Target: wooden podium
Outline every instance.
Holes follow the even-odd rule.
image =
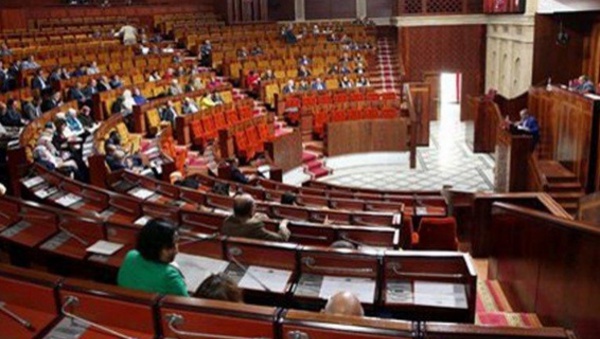
[[[496,156],[495,179],[496,192],[502,193],[513,192],[522,192],[527,191],[528,169],[529,161],[532,151],[532,145],[533,141],[531,135],[514,135],[505,130],[498,130],[496,149]]]

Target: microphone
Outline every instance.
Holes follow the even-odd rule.
[[[34,332],[35,330],[34,326],[30,322],[8,309],[4,304],[0,304],[0,312],[4,313],[5,314],[17,322],[22,326],[29,330],[29,331]]]
[[[181,330],[176,327],[183,325],[185,321],[184,317],[179,314],[171,313],[165,315],[168,326],[171,331],[179,336],[186,337],[210,338],[213,339],[268,339],[264,337],[251,337],[231,336],[220,334],[212,334],[201,332],[193,332]]]
[[[217,232],[216,232],[204,237],[183,236],[180,237],[180,239],[187,240],[187,241],[179,243],[179,246],[185,246],[206,241],[212,240],[216,238],[221,234]]]
[[[61,308],[61,312],[64,316],[73,320],[79,321],[91,327],[93,327],[103,332],[114,336],[118,338],[125,339],[139,339],[135,337],[131,337],[101,325],[85,319],[67,311],[66,312],[67,307],[72,306],[73,308],[79,305],[79,299],[74,296],[67,296]]]
[[[233,247],[229,249],[227,256],[233,263],[245,272],[249,277],[260,285],[264,290],[268,292],[272,292],[272,290],[268,287],[258,278],[253,274],[249,272],[248,268],[246,267],[238,261],[235,257],[236,256],[240,255],[244,252],[238,247]]]

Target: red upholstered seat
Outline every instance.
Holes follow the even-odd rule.
[[[291,109],[295,109],[295,110],[299,109],[301,105],[301,99],[295,96],[287,96],[285,100],[285,109],[287,110]]]
[[[311,107],[317,105],[318,101],[317,96],[315,95],[307,95],[303,97],[302,102],[302,106],[305,107]]]
[[[345,92],[335,93],[333,100],[336,103],[344,103],[349,101],[349,97],[347,93]]]
[[[448,217],[444,218],[424,218],[421,220],[418,232],[419,237],[418,242],[417,249],[430,250],[449,250],[454,251],[458,249],[457,230],[456,221],[454,217]]]
[[[327,93],[326,94],[322,94],[318,96],[318,104],[321,105],[331,104],[332,103],[332,99],[331,94]]]
[[[216,129],[214,120],[212,115],[208,115],[203,117],[202,116],[201,120],[204,132],[204,136],[207,140],[211,140],[216,138],[217,136],[217,131]]]
[[[346,116],[346,112],[342,110],[337,110],[332,113],[332,117],[331,120],[332,122],[336,122],[345,121],[347,117]]]
[[[237,111],[234,109],[227,111],[225,114],[228,125],[231,126],[239,122],[240,121]]]
[[[328,114],[324,111],[317,111],[313,113],[313,132],[317,135],[322,138],[324,134],[325,126],[328,120]]]
[[[365,99],[365,95],[363,92],[359,91],[354,91],[350,96],[350,101],[355,102],[364,101]]]
[[[384,108],[381,112],[381,117],[385,119],[392,119],[398,117],[398,114],[396,109],[392,108]]]
[[[379,110],[375,108],[371,107],[369,107],[365,109],[364,115],[365,119],[378,119],[379,117]]]
[[[260,123],[257,127],[259,136],[262,143],[267,142],[273,140],[273,136],[269,130],[269,129],[266,123]]]
[[[205,141],[204,132],[202,125],[200,121],[201,120],[194,120],[190,123],[192,138],[192,140],[194,144],[199,146],[203,146]]]
[[[254,157],[255,153],[254,149],[250,145],[247,139],[246,132],[242,130],[235,133],[234,134],[236,150],[237,155],[241,158],[250,159]]]
[[[218,132],[219,130],[226,129],[228,125],[224,114],[223,112],[218,112],[214,114],[214,119],[216,131]]]
[[[381,97],[380,94],[379,94],[375,92],[369,92],[367,95],[367,101],[374,102],[375,102],[379,101]]]
[[[241,106],[243,107],[238,107],[238,110],[240,118],[243,121],[251,119],[253,117],[253,113],[251,108],[247,106]]]
[[[348,120],[360,120],[362,116],[362,110],[361,110],[357,108],[353,108],[355,109],[350,109],[348,112]]]
[[[257,127],[253,125],[250,125],[245,131],[250,147],[251,147],[258,152],[262,152],[264,150],[264,146],[260,138]]]

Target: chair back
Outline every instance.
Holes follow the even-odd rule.
[[[456,221],[454,217],[448,217],[444,218],[424,218],[421,220],[418,232],[419,236],[419,242],[417,248],[424,250],[449,250],[454,251],[458,249],[457,230]]]

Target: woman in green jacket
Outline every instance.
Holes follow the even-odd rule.
[[[178,250],[177,242],[178,238],[176,228],[166,220],[158,219],[152,219],[140,231],[135,249],[128,252],[119,271],[117,281],[119,286],[143,291],[170,295],[189,296],[184,278],[179,269],[172,265]]]

